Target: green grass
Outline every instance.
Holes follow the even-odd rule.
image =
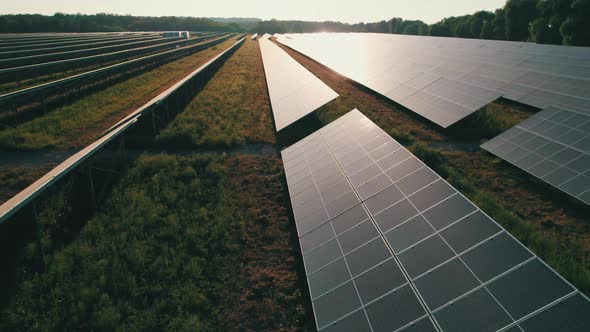
[[[223,295],[232,287],[232,261],[226,258],[235,253],[240,233],[240,223],[236,216],[235,207],[223,186],[226,170],[224,166],[226,156],[205,156],[182,159],[167,155],[142,157],[113,193],[100,213],[88,223],[75,242],[50,256],[47,273],[26,276],[13,303],[5,308],[0,325],[2,330],[148,330],[229,330],[220,301],[227,300]]]
[[[290,238],[291,225],[287,216],[287,198],[281,181],[283,174],[280,159],[276,157],[242,156],[229,157],[224,154],[212,154],[183,157],[162,154],[140,157],[126,173],[97,213],[82,229],[72,242],[60,245],[53,234],[61,226],[56,223],[62,210],[67,207],[68,184],[59,192],[50,197],[40,212],[40,220],[44,227],[43,244],[46,253],[47,271],[42,273],[22,268],[15,297],[0,311],[0,331],[67,331],[74,330],[161,331],[227,331],[236,329],[273,331],[278,329],[301,330],[305,324],[302,292],[297,274],[297,247]],[[22,261],[31,265],[36,261],[37,243],[32,241],[24,252]]]
[[[477,138],[492,138],[511,128],[524,120],[530,116],[532,112],[517,108],[515,106],[509,107],[497,102],[492,102],[483,109],[476,112],[449,128],[449,135],[464,139]]]
[[[159,134],[156,140],[159,145],[168,147],[173,146],[179,148],[227,148],[241,146],[247,143],[274,143],[269,104],[261,59],[257,42],[248,40],[223,66],[184,110],[170,125]]]
[[[35,150],[55,148],[64,149],[84,146],[95,140],[101,133],[132,110],[140,106],[172,84],[217,54],[218,50],[208,49],[159,67],[90,95],[16,127],[4,130],[0,134],[0,148],[10,149]],[[228,47],[236,41],[229,40],[219,45],[222,49]]]

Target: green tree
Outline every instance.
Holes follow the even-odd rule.
[[[590,46],[590,0],[574,0],[571,5],[572,13],[563,23],[560,28],[560,31],[563,38],[563,45],[582,46]]]
[[[491,35],[491,27],[490,25],[494,18],[494,13],[486,11],[479,11],[471,16],[470,21],[470,29],[471,35],[475,38],[485,38],[483,33],[484,25],[488,24],[489,33],[486,33],[486,35]]]
[[[430,26],[426,24],[424,24],[419,27],[419,35],[423,35],[425,36],[430,35]]]
[[[517,41],[525,41],[529,39],[529,25],[537,16],[537,0],[508,0],[505,7],[506,27],[506,36],[508,40]]]
[[[446,24],[445,20],[442,21],[434,24],[430,26],[430,35],[435,36],[448,37],[452,36],[451,30],[448,24]]]
[[[473,38],[474,36],[471,32],[469,20],[465,18],[459,18],[455,24],[452,29],[453,35],[454,37],[465,38]]]
[[[504,8],[500,8],[495,11],[495,16],[492,22],[492,39],[503,40],[507,39],[506,30],[506,17],[505,10]]]
[[[561,44],[563,39],[561,35],[560,29],[564,21],[570,16],[572,8],[572,0],[544,0],[538,2],[537,7],[539,15],[531,24],[530,29],[530,39],[535,42],[540,43]]]
[[[284,23],[275,19],[271,19],[273,20],[259,22],[256,27],[256,32],[261,33],[267,33],[271,34],[280,33],[285,33],[286,31],[284,24]]]

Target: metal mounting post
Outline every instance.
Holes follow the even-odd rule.
[[[92,175],[92,167],[93,166],[89,165],[87,170],[89,178],[90,187],[91,193],[91,201],[92,207],[94,210],[95,212],[97,209],[97,203],[96,198],[95,187]]]
[[[18,118],[17,105],[13,103],[12,106],[14,118],[14,122],[15,126],[18,125]]]
[[[153,135],[155,136],[157,132],[156,131],[156,122],[155,111],[156,107],[154,107],[151,109],[151,113],[152,125]]]
[[[37,207],[36,204],[33,204],[33,220],[35,228],[37,247],[38,251],[38,255],[40,259],[42,272],[46,271],[45,257],[43,245],[42,240],[42,236],[41,227],[40,223],[38,219]]]

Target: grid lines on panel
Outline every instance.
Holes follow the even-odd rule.
[[[538,113],[482,145],[484,149],[507,161],[560,190],[585,203],[590,205],[590,115],[578,111],[555,107],[550,107]]]
[[[292,58],[284,51],[267,38],[261,38],[259,42],[274,120],[277,132],[281,130],[316,110],[337,97],[337,93],[330,88]]]
[[[434,319],[437,329],[452,330],[459,328],[498,330],[515,326],[548,307],[577,293],[575,289],[435,173],[358,111],[354,110],[282,152],[286,174],[318,328],[329,330],[340,322],[352,320],[374,331],[387,330],[411,330],[426,320]],[[354,299],[345,302],[352,305],[331,316],[322,311],[326,305],[346,292]],[[390,304],[398,301],[406,301],[408,311],[394,312]],[[523,277],[532,273],[540,280],[536,283],[523,283]],[[312,180],[305,184],[306,172],[312,174]],[[327,209],[334,202],[338,202],[336,210]],[[474,318],[472,322],[462,319],[466,314]],[[302,215],[299,211],[310,211]]]
[[[559,46],[550,47],[530,43],[433,37],[362,33],[318,33],[312,34],[292,34],[280,36],[278,41],[354,80],[445,128],[455,123],[500,97],[506,98],[539,108],[545,108],[549,106],[572,107],[584,110],[590,109],[590,53],[590,48]]]

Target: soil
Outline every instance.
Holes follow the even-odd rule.
[[[292,222],[289,218],[289,201],[284,182],[282,162],[278,156],[265,156],[243,155],[229,158],[227,163],[228,175],[228,182],[234,192],[239,193],[238,200],[243,211],[242,234],[243,245],[239,259],[241,274],[238,279],[239,291],[231,315],[237,330],[256,331],[290,331],[313,330],[313,326],[309,325],[312,320],[305,318],[314,316],[305,312],[306,307],[311,308],[306,290],[300,251]]]

